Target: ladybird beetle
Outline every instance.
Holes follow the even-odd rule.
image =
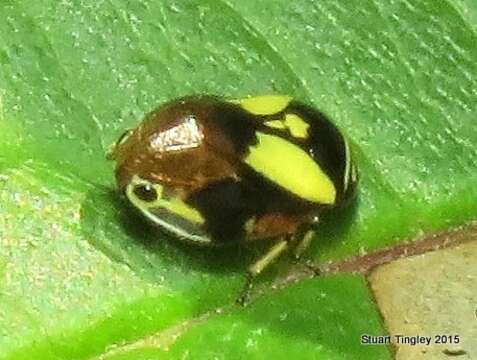
[[[227,100],[212,96],[190,96],[169,102],[148,114],[136,128],[125,132],[110,151],[109,158],[116,161],[115,173],[118,187],[134,207],[153,223],[172,233],[177,238],[197,245],[216,246],[271,238],[275,239],[270,249],[248,269],[248,280],[239,300],[245,301],[253,278],[288,249],[292,248],[298,258],[314,237],[312,229],[322,211],[347,204],[354,194],[357,182],[357,173],[347,141],[340,131],[319,111],[287,96],[268,95],[234,100]]]

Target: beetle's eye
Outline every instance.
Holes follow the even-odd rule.
[[[140,200],[148,202],[152,202],[156,200],[157,200],[158,195],[156,190],[149,184],[141,184],[143,185],[139,185],[135,186],[133,191],[134,193]]]

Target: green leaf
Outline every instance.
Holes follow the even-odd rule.
[[[353,276],[337,276],[324,279],[304,281],[289,288],[263,297],[247,308],[218,315],[210,315],[196,324],[190,324],[190,330],[169,348],[162,338],[151,338],[128,349],[113,350],[104,357],[109,360],[148,358],[155,356],[159,358],[167,354],[170,358],[179,359],[189,356],[202,359],[232,359],[256,359],[271,358],[284,359],[292,357],[304,359],[311,358],[336,359],[350,358],[377,359],[388,359],[390,354],[386,347],[361,346],[360,341],[361,335],[372,333],[384,333],[372,302],[362,300],[369,296],[366,284],[361,278]],[[347,341],[345,337],[351,337],[355,341]],[[163,349],[158,349],[157,343],[162,345]],[[353,298],[347,297],[352,292]]]
[[[216,308],[233,302],[242,284],[244,269],[266,246],[231,251],[194,249],[177,243],[130,214],[114,190],[113,165],[105,160],[106,149],[126,128],[134,126],[148,112],[166,100],[193,93],[210,93],[232,98],[269,93],[284,93],[309,103],[327,113],[351,141],[360,171],[359,197],[353,207],[325,216],[307,256],[316,263],[345,258],[403,242],[421,235],[457,226],[477,218],[477,129],[475,123],[477,6],[469,0],[362,2],[358,5],[332,1],[122,1],[97,2],[1,1],[0,5],[0,172],[0,359],[67,359],[109,355],[107,348],[145,338],[158,332],[168,339],[168,330],[185,323],[182,337],[166,351],[163,347],[126,349],[110,356],[139,359],[166,353],[175,358],[193,351],[194,358],[207,358],[222,348],[225,355],[239,351],[257,358],[271,354],[286,356],[303,353],[318,358],[390,358],[386,348],[357,346],[361,332],[385,333],[361,278],[315,279],[274,292],[268,284],[280,267],[298,269],[284,260],[262,279],[265,296],[246,310],[233,308],[227,315],[210,316],[194,327],[188,325]],[[250,337],[256,327],[263,329],[263,340]],[[290,307],[283,326],[278,315]],[[367,322],[351,312],[365,311]],[[226,343],[227,328],[236,340]],[[324,301],[316,296],[320,292],[330,294]],[[249,338],[256,345],[245,351]]]

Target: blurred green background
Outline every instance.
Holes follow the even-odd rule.
[[[232,304],[242,283],[245,268],[261,249],[243,249],[236,253],[187,248],[128,213],[114,190],[113,165],[105,160],[106,149],[126,128],[136,125],[143,115],[169,99],[190,94],[207,93],[233,98],[270,93],[289,94],[326,112],[350,139],[359,167],[361,179],[357,203],[345,212],[326,217],[307,256],[316,263],[356,255],[466,223],[477,217],[477,132],[476,118],[477,5],[470,0],[378,1],[198,1],[29,1],[0,1],[0,353],[0,359],[65,359],[236,358],[298,357],[324,359],[390,359],[388,348],[359,346],[361,333],[386,334],[363,276],[343,275],[307,280],[279,291],[270,290],[245,309],[231,307],[223,314],[214,314],[214,309]],[[295,267],[285,259],[263,279],[265,289],[280,267]],[[172,334],[179,323],[184,334],[175,343]],[[122,344],[142,339],[134,348],[114,348]],[[149,334],[162,333],[161,342],[148,341]]]

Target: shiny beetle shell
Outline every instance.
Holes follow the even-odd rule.
[[[169,102],[148,114],[138,127],[126,133],[113,150],[110,157],[116,160],[116,179],[119,188],[134,206],[153,222],[184,240],[203,245],[218,245],[246,240],[290,236],[316,221],[318,214],[325,209],[344,205],[353,195],[357,180],[356,168],[352,160],[348,143],[341,133],[322,113],[287,96],[263,96],[230,101],[210,96],[192,96]]]

